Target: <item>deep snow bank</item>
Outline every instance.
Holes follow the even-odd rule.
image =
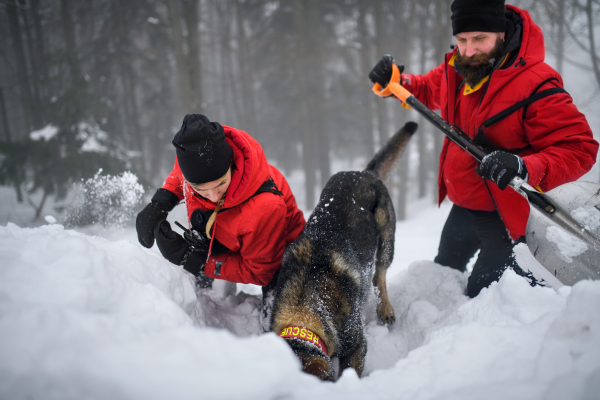
[[[369,350],[366,362],[366,377],[360,380],[349,370],[335,384],[323,383],[300,372],[299,364],[283,341],[273,334],[258,335],[258,297],[242,293],[221,298],[214,290],[196,293],[191,276],[153,252],[126,241],[112,241],[66,230],[57,225],[25,230],[11,224],[0,229],[0,397],[57,399],[104,398],[118,399],[257,398],[404,398],[408,399],[495,398],[595,398],[600,389],[600,282],[580,282],[572,288],[532,288],[512,271],[472,301],[463,295],[467,276],[427,261],[417,262],[389,277],[388,287],[398,322],[389,329],[375,324],[372,302],[367,305],[365,319]]]

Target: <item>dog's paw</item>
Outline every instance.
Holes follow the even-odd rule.
[[[377,314],[378,320],[380,324],[389,325],[393,325],[396,320],[394,311],[390,304],[385,305],[380,303],[377,308]]]
[[[330,363],[322,357],[315,356],[311,356],[306,358],[301,358],[303,365],[303,370],[304,372],[315,376],[322,380],[327,381],[334,381],[333,374]]]

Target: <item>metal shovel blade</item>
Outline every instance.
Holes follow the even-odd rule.
[[[526,235],[528,247],[536,259],[553,275],[565,285],[572,285],[581,280],[588,279],[600,280],[600,185],[589,182],[572,182],[560,186],[543,194],[557,210],[553,213],[549,214],[530,203],[531,209],[527,225],[527,231]]]

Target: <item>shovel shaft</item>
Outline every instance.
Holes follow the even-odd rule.
[[[537,236],[546,235],[544,228],[553,223],[561,227],[590,246],[588,253],[593,255],[578,261],[578,268],[572,268],[568,274],[558,274],[555,268],[553,275],[566,284],[571,284],[582,279],[600,279],[600,271],[597,266],[600,258],[600,239],[583,226],[571,216],[569,210],[557,206],[550,196],[541,193],[529,185],[519,177],[515,177],[509,184],[515,191],[527,199],[531,207],[537,210],[532,214],[539,215],[535,220],[544,220],[549,222],[540,225],[543,229],[537,232]],[[480,162],[488,153],[476,144],[473,139],[460,130],[453,127],[422,103],[411,93],[405,88],[400,85],[400,72],[394,64],[391,82],[384,89],[377,83],[372,89],[374,93],[382,97],[395,96],[418,112],[448,137],[452,141]],[[542,260],[538,251],[539,245],[531,251],[550,272],[557,257],[547,257]],[[535,236],[536,232],[529,232],[529,222],[528,225],[528,247],[533,248],[530,242],[539,241]],[[548,240],[541,241],[546,247],[550,246]],[[597,208],[600,209],[600,203]]]

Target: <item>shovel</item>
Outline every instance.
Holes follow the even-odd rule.
[[[589,182],[575,182],[564,184],[544,193],[539,192],[519,177],[515,177],[509,184],[514,190],[529,201],[530,211],[526,229],[526,238],[529,249],[539,263],[563,284],[570,285],[585,279],[600,280],[600,185]],[[393,95],[417,111],[442,132],[452,141],[471,155],[480,163],[488,153],[474,143],[472,138],[451,126],[439,116],[424,105],[400,84],[400,72],[394,63],[392,77],[387,87],[383,88],[377,82],[373,87],[373,92],[382,97]]]

